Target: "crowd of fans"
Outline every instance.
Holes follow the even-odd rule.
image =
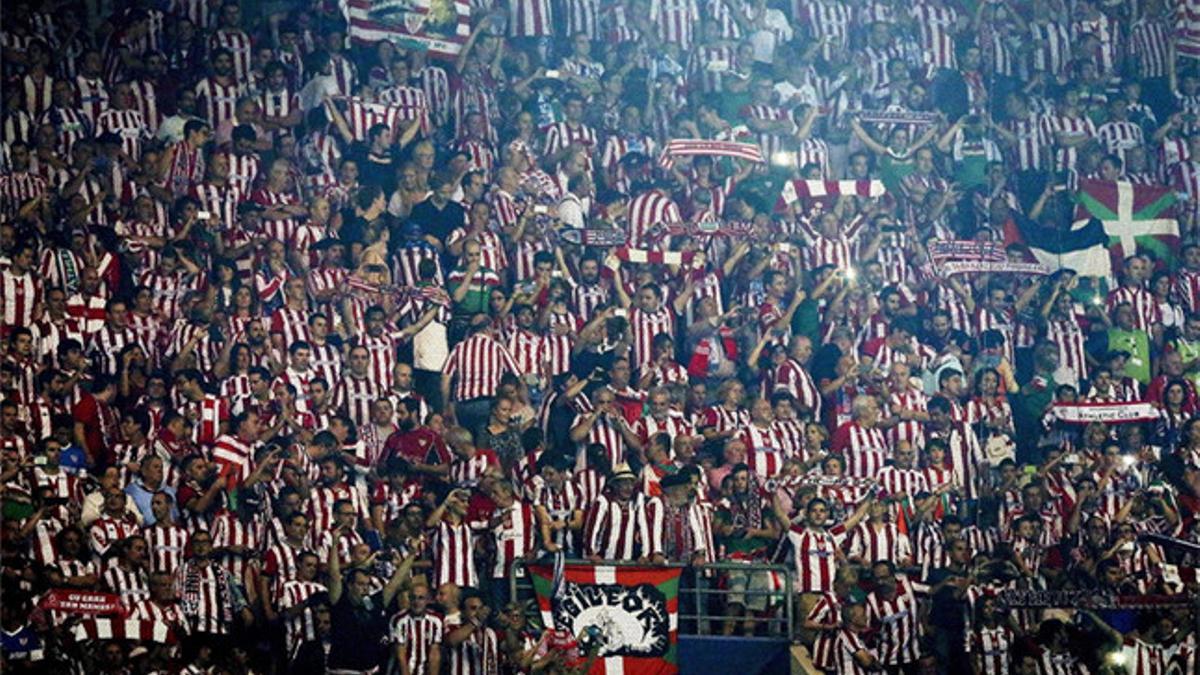
[[[0,26],[0,298],[1,668],[7,672],[435,673],[580,672],[589,666],[574,636],[540,628],[508,584],[515,562],[556,553],[575,559],[687,565],[686,582],[722,592],[684,610],[716,618],[681,622],[728,635],[766,634],[781,613],[787,579],[750,563],[784,563],[795,599],[797,652],[825,673],[1196,673],[1195,561],[1200,501],[1200,230],[1200,10],[1192,1],[724,0],[472,0],[470,32],[456,57],[437,59],[412,43],[351,43],[346,14],[335,2],[11,1]],[[1169,186],[1181,195],[1179,261],[1143,251],[1121,260],[1109,285],[1072,272],[936,274],[927,251],[931,241],[1007,242],[1011,261],[1032,260],[1013,231],[1071,229],[1073,190],[1082,177]],[[128,618],[169,627],[172,640],[80,633],[93,618],[47,602],[62,590],[114,593]],[[1051,409],[1069,402],[1149,402],[1156,421],[1065,423]],[[869,191],[779,200],[790,179],[883,181],[885,193]],[[766,162],[721,155],[662,156],[672,138],[756,144]],[[449,0],[433,0],[430,15],[456,11]]]

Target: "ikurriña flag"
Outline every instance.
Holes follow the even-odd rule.
[[[554,567],[547,565],[532,565],[528,568],[545,626],[568,632],[580,641],[582,648],[600,641],[599,655],[591,669],[592,674],[621,673],[625,675],[667,675],[678,673],[678,598],[682,568],[676,567],[646,567],[575,563],[562,565],[560,578],[556,582]]]
[[[1109,239],[1109,249],[1115,262],[1119,262],[1138,251],[1151,254],[1156,260],[1169,267],[1174,267],[1175,252],[1179,249],[1179,229],[1175,211],[1177,197],[1174,191],[1165,187],[1136,184],[1126,181],[1110,181],[1086,179],[1080,181],[1077,194],[1076,221],[1084,221],[1094,218],[1101,222]]]

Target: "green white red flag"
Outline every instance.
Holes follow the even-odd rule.
[[[1157,260],[1168,266],[1174,266],[1175,253],[1179,248],[1179,228],[1175,213],[1176,193],[1169,188],[1131,183],[1127,181],[1109,181],[1085,179],[1080,181],[1077,193],[1076,221],[1084,221],[1094,218],[1101,222],[1109,239],[1109,249],[1115,264],[1138,251],[1150,254]]]
[[[545,626],[569,632],[579,640],[582,651],[598,641],[601,645],[598,656],[589,672],[593,675],[669,675],[678,673],[678,599],[681,567],[646,567],[580,564],[561,565],[561,575],[556,578],[554,566],[533,564],[528,568]]]

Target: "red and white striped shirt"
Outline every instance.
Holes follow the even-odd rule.
[[[915,496],[919,493],[929,491],[930,487],[923,473],[917,469],[902,469],[889,465],[880,470],[875,479],[884,490],[890,495],[902,495]]]
[[[1044,132],[1051,143],[1057,144],[1057,134],[1063,133],[1075,138],[1083,136],[1093,139],[1096,135],[1096,128],[1089,117],[1072,117],[1064,115],[1047,115],[1042,118]],[[1056,147],[1055,156],[1055,170],[1063,171],[1075,168],[1075,164],[1078,156],[1078,147]]]
[[[181,600],[181,608],[188,619],[192,631],[217,634],[227,634],[229,627],[223,616],[223,602],[221,590],[222,585],[217,578],[228,574],[224,568],[212,563],[202,566],[195,559],[187,562],[176,571],[176,591]],[[189,608],[189,597],[193,593],[195,597],[194,605]]]
[[[554,22],[550,0],[520,0],[509,4],[509,18],[508,25],[510,37],[519,38],[541,38],[553,35]]]
[[[873,523],[867,522],[861,524],[850,534],[848,556],[852,558],[859,558],[868,563],[880,561],[889,561],[900,567],[912,562],[911,546],[907,536],[893,523],[881,523],[882,527],[877,528]]]
[[[130,82],[133,98],[133,108],[141,114],[144,123],[151,134],[156,133],[162,121],[162,114],[158,106],[157,91],[154,84],[146,80],[135,80]]]
[[[459,586],[477,586],[478,580],[473,555],[473,536],[470,526],[465,522],[454,523],[444,520],[435,527],[433,542],[433,569],[435,587],[447,583],[453,583]]]
[[[629,310],[629,323],[633,337],[633,367],[640,370],[648,366],[653,358],[653,340],[656,335],[664,333],[675,339],[675,317],[670,308],[660,307],[657,311],[648,312],[639,307],[635,307]]]
[[[41,176],[25,171],[23,172],[11,172],[0,175],[0,214],[9,219],[15,216],[23,204],[46,193],[48,186],[47,180]]]
[[[114,564],[104,571],[101,581],[104,588],[120,597],[121,604],[128,609],[139,602],[150,599],[150,594],[147,577],[145,571],[140,569],[126,569],[118,564]]]
[[[821,47],[821,55],[827,59],[831,58],[834,50],[845,50],[849,45],[849,34],[853,19],[851,6],[843,3],[824,0],[793,0],[793,15],[799,21],[809,26],[812,37],[817,40],[827,40]]]
[[[451,351],[443,373],[455,379],[455,387],[452,393],[454,400],[461,401],[494,396],[498,388],[500,379],[505,372],[517,374],[519,370],[512,356],[504,346],[485,333],[476,333],[454,347]]]
[[[535,537],[537,526],[533,509],[527,502],[515,501],[510,508],[494,513],[496,525],[490,528],[495,544],[496,553],[491,575],[494,580],[507,579],[515,560],[532,556],[536,552]]]
[[[202,148],[192,149],[185,141],[180,141],[167,150],[173,153],[172,162],[164,181],[164,187],[170,190],[175,197],[187,195],[193,185],[199,184],[203,181],[206,165]]]
[[[1009,149],[1009,156],[1015,167],[1021,170],[1038,170],[1044,165],[1045,159],[1044,154],[1051,141],[1047,136],[1047,128],[1043,125],[1041,116],[1032,113],[1023,119],[1011,119],[1003,123],[1006,129],[1017,138]]]
[[[75,79],[75,86],[78,96],[78,105],[94,128],[101,113],[108,109],[109,95],[102,78],[88,78],[82,75],[77,75]]]
[[[334,407],[345,412],[360,428],[370,422],[370,407],[372,403],[385,395],[387,387],[369,376],[358,377],[347,371],[335,387],[333,403]]]
[[[1133,309],[1135,329],[1143,331],[1150,331],[1152,327],[1160,323],[1162,319],[1160,307],[1152,294],[1142,288],[1133,288],[1122,286],[1108,294],[1106,306],[1110,314],[1117,305],[1124,303],[1129,303]]]
[[[1052,75],[1057,75],[1063,72],[1070,60],[1072,47],[1071,40],[1067,26],[1055,21],[1031,22],[1029,25],[1031,44],[1033,48],[1033,69],[1037,71],[1046,72]]]
[[[430,657],[434,650],[440,650],[444,628],[441,617],[433,613],[415,614],[409,609],[394,616],[390,623],[390,637],[395,644],[404,646],[407,659],[408,672],[414,675],[428,673]]]
[[[544,156],[551,157],[561,152],[574,144],[580,144],[588,148],[585,157],[585,170],[590,172],[592,168],[591,156],[598,147],[597,135],[591,127],[582,123],[574,124],[566,121],[562,121],[551,125],[542,131],[545,135]]]
[[[188,532],[179,525],[159,523],[143,529],[142,534],[148,544],[149,560],[149,568],[151,572],[171,572],[178,568],[183,562],[189,538]]]
[[[660,224],[672,224],[679,223],[683,220],[678,207],[669,196],[658,190],[652,190],[633,198],[628,207],[629,246],[636,248],[645,248],[649,243],[647,235],[651,229]]]
[[[924,63],[929,66],[940,68],[955,68],[955,49],[953,35],[958,18],[958,12],[952,7],[943,5],[937,6],[928,2],[918,2],[910,8],[909,15],[917,23],[920,44],[923,50]]]
[[[1130,31],[1129,53],[1135,58],[1138,68],[1138,73],[1141,78],[1154,78],[1167,76],[1173,30],[1165,22],[1157,19],[1144,17],[1134,23]]]
[[[250,80],[252,42],[250,36],[238,29],[220,28],[209,38],[209,46],[210,52],[219,48],[228,49],[232,54],[235,81],[246,85]]]
[[[369,515],[369,509],[360,491],[343,482],[330,486],[321,486],[314,490],[309,505],[311,521],[310,533],[314,534],[327,532],[333,528],[334,521],[334,511],[336,503],[343,500],[350,501],[360,519],[367,519]]]
[[[650,7],[650,19],[655,26],[659,39],[665,42],[680,44],[681,50],[685,51],[690,48],[694,38],[696,25],[700,22],[699,9],[695,0],[651,0]]]
[[[98,555],[104,556],[112,545],[126,538],[140,534],[137,524],[128,513],[121,517],[117,518],[106,516],[102,517],[93,523],[89,531],[89,538],[92,550]]]
[[[237,78],[228,84],[222,84],[212,77],[208,77],[199,81],[195,86],[195,94],[198,100],[200,110],[204,111],[205,117],[211,127],[215,130],[227,122],[231,123],[235,120],[237,99],[245,94],[245,89]]]
[[[1015,638],[1012,630],[1008,625],[1000,624],[994,627],[976,626],[966,643],[966,651],[976,657],[981,666],[980,675],[1008,675],[1011,651]]]
[[[787,535],[793,551],[796,575],[796,591],[802,593],[832,593],[837,564],[837,553],[846,537],[845,528],[840,524],[828,529],[814,529],[799,525],[793,525]]]
[[[96,121],[95,127],[97,135],[107,132],[115,133],[121,137],[123,151],[131,158],[142,157],[142,143],[151,137],[151,133],[144,120],[141,113],[136,110],[125,110],[109,109],[100,114]]]
[[[846,475],[853,477],[874,478],[883,468],[888,456],[888,446],[882,430],[875,428],[865,429],[859,423],[851,421],[838,428],[831,440],[831,452],[844,455]]]
[[[311,596],[328,591],[326,587],[320,583],[296,580],[290,580],[283,583],[279,604],[279,611],[283,612],[303,605]],[[307,609],[287,620],[285,638],[288,653],[293,653],[294,649],[303,641],[317,639],[315,621],[311,608]]]
[[[920,655],[920,642],[923,632],[919,617],[918,601],[911,583],[905,579],[898,579],[894,597],[890,600],[885,600],[877,591],[870,594],[867,599],[867,610],[868,620],[879,630],[876,650],[880,662],[886,666],[892,666],[915,663]]]
[[[823,672],[832,672],[837,664],[837,658],[836,651],[839,631],[835,628],[819,631],[815,638],[812,649],[812,662],[817,669]],[[836,594],[829,592],[823,594],[813,606],[806,617],[806,621],[818,623],[827,626],[836,626],[841,625],[841,603]]]
[[[13,273],[11,269],[0,270],[0,325],[7,327],[33,327],[35,311],[41,304],[41,283],[29,272],[19,275]]]
[[[211,454],[213,461],[218,465],[220,474],[226,477],[230,485],[235,485],[248,478],[252,470],[253,463],[254,447],[234,436],[226,434],[221,436],[214,441]]]
[[[649,552],[645,549],[650,542],[644,497],[640,493],[624,504],[607,495],[599,495],[593,503],[585,521],[584,552],[587,556],[596,555],[606,560],[631,560]]]

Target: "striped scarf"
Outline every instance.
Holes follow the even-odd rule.
[[[203,575],[203,568],[194,560],[186,563],[183,572],[184,581],[181,596],[181,607],[184,614],[190,617],[195,617],[200,615],[203,598],[201,587]],[[220,607],[221,619],[224,623],[233,623],[233,601],[227,571],[211,562],[217,583],[217,595]]]

